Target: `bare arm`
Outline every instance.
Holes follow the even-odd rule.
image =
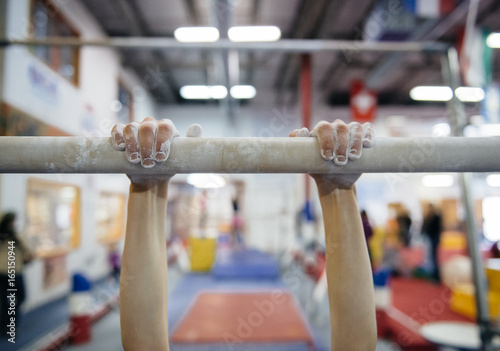
[[[144,350],[162,351],[169,350],[168,339],[167,290],[167,261],[165,245],[167,195],[169,176],[158,178],[159,177],[128,175],[131,180],[125,241],[120,282],[120,319],[123,348],[127,351]],[[130,162],[141,163],[145,168],[153,167],[156,162],[164,162],[168,157],[171,140],[178,134],[172,123],[166,119],[158,122],[151,118],[147,118],[140,125],[135,123],[124,126],[114,126],[112,133],[115,148],[125,151]]]
[[[349,350],[376,350],[376,331],[374,293],[370,264],[357,202],[354,184],[360,175],[333,175],[313,175],[317,185],[323,213],[326,239],[326,268],[330,309],[331,331],[331,349],[336,351]],[[292,132],[291,136],[317,136],[323,158],[340,166],[345,165],[349,159],[354,160],[361,156],[363,144],[370,147],[373,133],[371,125],[360,126],[357,122],[348,125],[338,120],[333,123],[320,122],[311,133],[304,129]]]
[[[123,255],[120,283],[120,315],[122,342],[125,350],[168,350],[167,289],[167,262],[165,246],[165,217],[166,213],[167,181],[163,181],[147,186],[143,186],[132,183],[130,189],[125,243]]]
[[[338,189],[333,191],[320,194],[320,199],[323,212],[326,240],[326,268],[330,306],[332,350],[374,350],[376,345],[376,329],[373,284],[369,259],[357,203],[355,189]]]

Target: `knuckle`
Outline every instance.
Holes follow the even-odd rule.
[[[144,121],[146,122],[142,122],[139,128],[141,132],[147,131],[151,131],[155,129],[157,124],[152,121]]]

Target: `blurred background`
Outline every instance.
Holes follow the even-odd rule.
[[[453,134],[453,101],[461,103],[466,115],[464,134],[470,137],[500,136],[500,32],[500,1],[454,0],[247,0],[0,0],[0,136],[71,136],[108,137],[113,124],[144,120],[148,116],[171,119],[183,135],[190,124],[201,123],[204,137],[285,137],[294,129],[328,120],[372,122],[379,137],[447,137]],[[315,187],[303,174],[196,174],[175,176],[170,184],[165,242],[169,263],[169,317],[173,350],[330,350],[330,325],[325,273],[324,234],[321,211]],[[125,175],[78,174],[1,174],[0,178],[1,260],[6,260],[9,237],[20,241],[17,266],[24,280],[25,299],[19,298],[14,345],[8,327],[0,340],[1,350],[121,350],[118,303],[118,288],[129,182]],[[457,174],[400,173],[396,174],[364,174],[356,186],[373,270],[377,304],[378,350],[437,350],[440,346],[479,348],[471,261],[467,249],[465,211]],[[490,322],[498,326],[500,310],[500,254],[500,174],[481,173],[472,177],[474,233],[487,278]],[[357,46],[407,42],[427,43],[424,50],[411,52],[339,51],[299,52],[304,42],[290,42],[296,51],[209,49],[218,42],[247,43],[255,42],[276,43],[299,39],[320,45],[327,40],[355,41]],[[55,38],[102,41],[112,36],[143,45],[168,38],[170,49],[78,46],[10,45],[8,41]],[[431,43],[440,43],[458,49],[461,81],[459,89],[451,89],[442,74],[449,67]],[[234,322],[220,328],[250,327],[250,336],[213,334],[197,309],[207,307]],[[276,288],[287,296],[286,307],[268,316],[258,308]],[[443,341],[422,333],[423,326],[443,321]],[[402,163],[403,168],[421,162],[410,155]],[[203,43],[203,49],[181,47],[181,43]],[[252,312],[263,318],[259,323],[251,321]]]

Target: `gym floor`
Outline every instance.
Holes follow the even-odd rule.
[[[67,351],[118,351],[123,350],[121,342],[119,310],[117,306],[103,318],[93,325],[92,330],[92,342],[82,345],[73,345],[66,348]],[[169,306],[184,305],[181,300],[186,296],[188,286],[194,295],[195,285],[201,283],[206,287],[207,281],[197,281],[194,279],[185,278],[183,274],[175,267],[169,270],[169,296],[170,294]],[[315,334],[315,338],[320,339],[315,341],[318,346],[315,350],[322,351],[329,351],[329,337],[329,323],[325,323],[323,316],[316,316],[317,318],[308,318],[311,329],[313,329]],[[293,292],[300,304],[304,312],[307,307],[303,305],[304,301],[301,297],[307,295],[311,287],[307,284],[300,284],[299,288]],[[378,340],[376,351],[395,351],[400,349],[397,345],[391,342],[383,340]],[[218,282],[217,285],[221,291],[229,289],[237,289],[238,285],[242,287],[241,282],[237,283],[233,282]],[[170,311],[169,319],[178,319],[177,315],[182,316],[184,311]],[[207,344],[205,349],[202,345],[195,350],[211,350],[210,345]],[[209,286],[212,292],[216,286]],[[262,282],[263,287],[270,283]],[[173,351],[180,348],[172,347]],[[246,347],[245,350],[253,350]],[[255,350],[261,350],[261,348],[255,348]]]

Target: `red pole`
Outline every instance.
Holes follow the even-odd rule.
[[[312,90],[311,77],[311,54],[302,54],[301,57],[300,89],[300,96],[301,100],[302,110],[303,127],[311,129],[311,112],[312,108],[311,97]],[[309,177],[306,173],[305,178],[305,188],[306,204],[308,205],[310,197],[310,188]]]

